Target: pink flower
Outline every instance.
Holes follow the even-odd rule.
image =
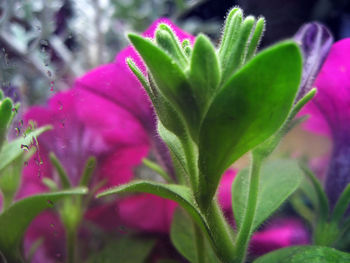
[[[299,220],[290,218],[286,218],[284,219],[278,219],[270,222],[268,226],[262,230],[259,231],[254,234],[251,240],[250,246],[251,252],[255,255],[259,255],[267,253],[273,250],[279,249],[284,247],[296,245],[304,245],[309,243],[309,236],[303,224]]]
[[[148,153],[149,149],[153,149],[154,153],[170,174],[172,170],[169,154],[164,144],[156,133],[156,119],[151,105],[145,92],[125,63],[125,57],[132,57],[144,69],[140,59],[132,47],[128,47],[119,54],[114,62],[97,68],[78,79],[72,89],[64,92],[57,93],[48,101],[48,105],[31,107],[25,114],[25,121],[34,120],[39,127],[50,123],[54,129],[40,136],[38,151],[24,168],[22,182],[17,198],[21,198],[48,190],[41,179],[47,177],[59,182],[58,178],[49,160],[48,152],[54,152],[63,165],[73,186],[78,184],[86,161],[89,156],[95,156],[97,160],[97,167],[90,185],[95,185],[105,180],[104,188],[129,182],[133,178],[134,169]],[[33,262],[55,262],[58,254],[64,259],[64,238],[57,239],[51,235],[52,221],[59,222],[57,215],[49,212],[47,216],[41,215],[33,221],[27,232],[24,243],[25,252],[30,249],[31,244],[40,237],[45,238],[42,246],[35,254]],[[118,214],[114,204],[102,204],[100,199],[92,203],[86,214],[86,218],[95,222],[106,229],[110,229],[118,223]],[[158,23],[165,22],[171,26],[181,38],[188,38],[193,40],[193,37],[178,29],[168,19],[159,19],[143,34],[152,38]],[[168,205],[168,200],[148,195],[136,197],[130,197],[130,202],[137,199],[145,204],[150,201],[159,205],[163,203]],[[169,217],[171,217],[175,206],[170,204]],[[143,226],[148,227],[153,222],[145,220]],[[131,213],[126,208],[121,205],[122,212]],[[139,215],[130,213],[131,217],[135,219]],[[161,228],[168,227],[160,224]]]
[[[308,104],[303,112],[312,115],[304,126],[311,131],[328,136],[333,140],[333,148],[325,184],[327,193],[329,197],[331,205],[333,206],[341,193],[350,181],[350,163],[348,157],[350,153],[350,60],[350,38],[336,42],[333,46],[314,84],[318,91],[314,99]]]

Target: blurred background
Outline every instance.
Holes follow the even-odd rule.
[[[246,15],[264,16],[267,21],[266,32],[261,46],[265,46],[282,39],[291,37],[303,23],[316,20],[328,26],[336,40],[350,36],[350,0],[239,0],[235,1],[225,0],[68,0],[0,0],[0,75],[1,87],[5,92],[21,102],[24,108],[32,104],[45,103],[46,99],[55,92],[70,88],[75,78],[82,75],[89,70],[101,64],[111,62],[119,51],[127,45],[126,32],[132,31],[141,32],[147,28],[154,20],[160,17],[168,17],[185,30],[193,34],[204,32],[218,43],[222,26],[227,10],[237,5],[244,9]],[[302,145],[304,140],[308,141],[307,151],[315,151],[321,155],[329,149],[317,139],[305,137],[302,133],[298,133]],[[297,148],[301,146],[292,144]]]

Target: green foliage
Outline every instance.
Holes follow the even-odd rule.
[[[113,194],[118,194],[126,192],[144,192],[154,194],[161,197],[172,200],[180,204],[184,208],[203,229],[207,228],[206,222],[197,207],[194,201],[193,195],[188,187],[174,184],[165,184],[149,181],[135,181],[128,184],[122,185],[102,192],[97,195],[97,197],[101,197]]]
[[[87,261],[89,263],[141,263],[145,262],[155,244],[155,240],[151,239],[144,238],[130,237],[124,237],[115,241],[111,241],[100,251],[92,255]]]
[[[202,124],[200,132],[199,145],[200,192],[206,195],[204,200],[210,200],[215,192],[222,173],[236,160],[245,153],[265,140],[277,131],[284,122],[289,113],[297,91],[301,75],[302,61],[298,47],[293,42],[283,42],[267,49],[260,53],[249,62],[227,82],[214,99]],[[209,201],[201,201],[204,203]]]
[[[150,72],[156,84],[156,87],[159,91],[171,104],[174,108],[185,121],[193,138],[197,137],[199,122],[200,118],[199,117],[198,107],[191,91],[191,88],[185,74],[178,64],[167,54],[167,52],[158,47],[149,40],[133,34],[129,34],[129,38],[131,42],[142,57]]]
[[[294,176],[280,176],[276,179],[272,177],[276,174],[275,170],[269,170],[272,174],[262,175],[260,196],[252,194],[251,198],[246,197],[251,185],[259,189],[259,168],[262,161],[269,155],[289,129],[304,119],[293,120],[296,113],[312,97],[314,93],[299,103],[294,103],[301,76],[302,66],[301,54],[297,45],[290,41],[281,42],[255,55],[259,43],[265,27],[265,21],[262,17],[257,20],[251,16],[244,18],[240,8],[234,8],[229,13],[220,45],[217,50],[205,35],[199,34],[192,49],[189,40],[184,40],[181,44],[169,26],[162,24],[157,27],[154,41],[132,34],[128,37],[148,68],[147,76],[128,58],[128,64],[149,95],[158,116],[158,132],[167,145],[173,159],[178,181],[187,186],[181,189],[174,185],[156,185],[149,182],[133,183],[107,191],[101,195],[120,192],[145,191],[174,200],[184,207],[209,238],[214,250],[222,262],[232,262],[235,257],[231,232],[214,198],[221,176],[231,164],[247,152],[266,142],[256,153],[260,160],[254,175],[254,183],[248,182],[242,172],[237,183],[241,199],[239,219],[248,218],[244,230],[238,233],[243,242],[242,253],[236,257],[243,260],[251,232],[278,208],[301,183],[299,166],[283,163],[290,170],[285,174]],[[184,237],[175,237],[178,249],[190,260],[195,260],[192,252],[183,245],[191,241],[177,241]],[[252,211],[250,218],[242,215],[247,211]],[[260,200],[273,196],[266,204]],[[188,236],[192,235],[192,230],[187,229]],[[284,187],[275,187],[281,183]],[[278,173],[283,173],[279,168]]]
[[[260,226],[267,218],[273,214],[299,186],[302,180],[302,172],[299,168],[297,161],[279,159],[277,160],[268,162],[262,166],[260,177],[260,182],[258,194],[258,198],[256,210],[252,228],[253,230]],[[241,227],[244,214],[247,208],[248,189],[249,185],[248,178],[248,169],[244,169],[239,172],[235,178],[232,188],[232,201],[234,214],[238,230]]]
[[[204,236],[200,232],[196,231],[194,223],[188,215],[181,209],[177,209],[174,215],[172,223],[170,236],[173,244],[176,248],[185,258],[191,262],[206,263],[211,263],[220,262],[216,256],[210,245]],[[196,238],[201,239],[203,247],[199,248],[196,244]],[[197,253],[201,253],[201,257],[205,260],[201,262]]]
[[[74,189],[66,190],[64,191],[47,193],[35,195],[25,198],[13,204],[0,215],[0,250],[1,252],[9,262],[18,262],[21,260],[19,248],[22,237],[26,229],[32,220],[43,210],[53,207],[54,203],[60,199],[73,195],[81,195],[87,193],[87,188],[76,188]]]
[[[6,167],[1,171],[0,182],[0,192],[2,192],[3,204],[3,209],[7,209],[11,204],[12,203],[18,188],[20,184],[21,175],[23,163],[23,154],[22,154],[9,165]]]
[[[13,103],[11,99],[9,98],[5,98],[3,101],[1,97],[0,104],[0,151],[7,134],[7,130],[10,123],[11,118],[13,114],[12,110],[13,108]]]
[[[279,262],[288,263],[339,263],[350,262],[350,254],[342,252],[332,248],[327,247],[315,246],[296,246],[292,247],[289,247],[272,252],[261,257],[254,261],[254,263],[281,263]]]
[[[202,116],[206,113],[207,108],[211,101],[214,97],[220,82],[221,78],[221,74],[218,60],[215,49],[208,38],[204,35],[200,34],[196,39],[193,49],[191,59],[191,65],[190,67],[189,78],[193,92],[201,112]]]

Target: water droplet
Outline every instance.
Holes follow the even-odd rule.
[[[41,45],[48,46],[49,44],[47,40],[43,39],[41,39],[40,42]]]
[[[19,136],[20,134],[20,128],[16,127],[15,129],[16,133],[16,136]]]
[[[124,226],[119,226],[118,228],[119,232],[123,234],[127,234],[127,232],[128,232],[126,227]]]
[[[58,101],[59,106],[59,110],[62,110],[63,109],[63,105],[61,101]]]
[[[54,205],[54,204],[51,200],[47,200],[47,202],[52,208]]]
[[[23,125],[23,120],[20,120],[19,123],[19,127],[22,127]]]
[[[29,146],[24,144],[21,144],[21,149],[24,149],[28,151],[29,150]]]
[[[53,92],[54,90],[54,81],[51,81],[50,84],[50,91]]]

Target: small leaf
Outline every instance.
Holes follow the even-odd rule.
[[[299,168],[298,163],[295,161],[281,159],[265,163],[262,167],[260,175],[260,182],[258,196],[258,201],[252,228],[255,229],[277,210],[281,205],[299,186],[302,180],[302,172]],[[234,214],[238,229],[240,228],[246,207],[248,195],[248,169],[241,170],[235,178],[232,188],[232,201]]]
[[[172,183],[173,181],[169,174],[159,165],[156,163],[146,158],[145,157],[142,161],[144,165],[155,172],[159,175],[168,183]]]
[[[93,254],[87,261],[89,263],[144,263],[152,250],[155,244],[155,240],[147,238],[128,237],[124,237],[116,241],[112,241],[108,242],[106,246],[102,250],[98,252]]]
[[[328,247],[316,246],[294,246],[277,250],[267,254],[261,257],[254,261],[254,263],[308,263],[339,263],[350,262],[350,254],[342,252],[333,248]]]
[[[246,60],[248,60],[252,58],[254,56],[261,39],[263,33],[265,28],[265,19],[263,18],[259,18],[255,25],[253,34],[252,34],[249,45],[246,57]]]
[[[87,188],[76,188],[70,190],[40,194],[31,196],[18,201],[12,205],[0,215],[0,250],[4,255],[8,262],[17,262],[20,260],[19,253],[19,248],[22,237],[26,229],[32,220],[42,211],[53,206],[52,205],[58,200],[68,196],[87,194]]]
[[[188,260],[191,262],[197,262],[195,236],[195,232],[193,224],[186,214],[181,209],[177,209],[174,215],[171,227],[170,237],[173,244],[177,250],[179,252]]]
[[[189,181],[189,176],[187,164],[185,157],[185,154],[181,143],[178,137],[166,129],[160,121],[158,124],[158,132],[160,136],[167,145],[172,155],[173,159],[175,158],[175,161],[178,165],[180,169],[179,173],[185,176],[186,176]]]
[[[247,53],[249,39],[256,19],[252,16],[247,16],[249,17],[245,18],[239,29],[238,35],[235,40],[235,42],[231,43],[229,47],[228,52],[221,57],[222,73],[222,84],[226,83],[237,70],[244,65],[246,53]]]
[[[187,211],[197,222],[201,227],[206,227],[206,223],[198,209],[196,207],[190,188],[181,185],[169,184],[165,184],[149,181],[143,181],[135,181],[128,184],[122,185],[102,192],[97,195],[98,198],[113,194],[123,193],[128,192],[141,192],[153,194],[164,198],[172,200],[178,203],[187,210]]]
[[[0,153],[0,171],[20,156],[23,152],[24,151],[23,146],[25,146],[29,147],[35,138],[41,134],[42,133],[51,129],[51,126],[44,126],[46,127],[41,127],[31,132],[24,137],[18,138],[5,145],[2,149]]]
[[[189,216],[181,209],[177,209],[174,215],[172,223],[170,236],[173,244],[178,251],[187,259],[191,262],[199,262],[196,254],[197,249],[196,246],[196,233],[194,224]],[[202,258],[204,258],[206,262],[200,262],[201,263],[209,263],[220,262],[216,256],[215,253],[206,239],[202,234],[200,238],[204,239],[203,250],[197,252],[202,253]]]
[[[313,186],[315,190],[317,196],[318,202],[319,216],[319,220],[325,222],[328,220],[329,212],[329,204],[327,196],[320,182],[313,173],[306,165],[301,163],[300,166],[306,177],[309,179]]]
[[[204,35],[200,34],[196,39],[193,49],[191,60],[191,64],[190,68],[189,77],[195,97],[199,106],[201,109],[201,113],[205,113],[208,106],[217,90],[217,88],[220,82],[221,75],[219,62],[216,53],[215,49],[208,38]]]
[[[7,209],[11,204],[12,203],[19,186],[21,179],[21,175],[24,156],[23,158],[24,153],[18,157],[18,158],[13,161],[11,165],[7,166],[6,168],[1,171],[0,182],[0,192],[2,192],[3,198],[3,209]]]
[[[338,223],[341,221],[345,213],[349,206],[350,200],[350,185],[349,183],[340,196],[333,210],[331,218],[331,221]]]
[[[182,67],[186,67],[188,63],[188,60],[182,49],[182,48],[178,39],[174,33],[168,25],[164,24],[159,24],[157,29],[155,33],[155,37],[157,45],[165,51]]]
[[[53,152],[50,152],[49,156],[51,162],[55,168],[59,177],[61,184],[61,185],[63,189],[67,189],[71,187],[70,179],[69,178],[64,168],[61,163]]]
[[[165,184],[149,181],[139,181],[135,181],[128,184],[122,185],[102,192],[97,195],[98,198],[109,195],[114,194],[130,192],[141,192],[153,194],[164,198],[172,200],[176,202],[184,208],[191,216],[202,230],[207,234],[209,238],[212,238],[212,235],[204,217],[196,206],[193,195],[189,187],[181,185],[169,184]]]
[[[242,155],[268,138],[279,129],[286,119],[293,103],[301,77],[302,63],[300,52],[296,44],[292,42],[282,42],[261,52],[251,60],[227,82],[215,97],[201,126],[199,138],[199,145],[200,191],[204,200],[210,200],[214,195],[221,176],[228,167]]]
[[[198,107],[192,93],[190,85],[183,70],[179,66],[167,53],[158,47],[148,39],[133,34],[129,34],[129,39],[144,61],[155,82],[156,86],[162,94],[174,108],[177,113],[181,113],[182,117],[184,118],[193,138],[197,138],[199,122],[200,121]]]
[[[79,184],[81,186],[88,186],[90,182],[92,176],[95,170],[97,161],[95,156],[90,156],[86,162],[85,165],[84,170],[81,177]]]
[[[13,103],[11,99],[10,98],[6,98],[2,101],[0,101],[0,150],[3,144],[6,139],[7,131],[8,126],[11,119],[12,113]]]

